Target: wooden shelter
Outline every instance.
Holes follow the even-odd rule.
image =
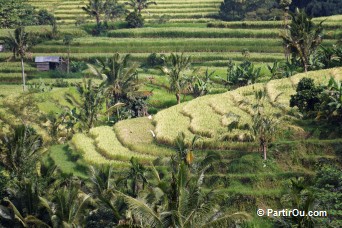
[[[35,57],[35,61],[37,68],[38,71],[45,71],[54,70],[58,68],[62,63],[62,58],[58,56],[37,56],[39,57]]]

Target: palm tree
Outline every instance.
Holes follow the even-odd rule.
[[[125,2],[125,4],[131,6],[134,10],[138,12],[138,14],[141,14],[141,12],[143,9],[147,9],[150,5],[157,5],[157,3],[153,1],[147,0],[129,0],[129,2]]]
[[[24,59],[29,48],[31,48],[32,44],[28,33],[25,32],[25,27],[17,27],[19,28],[15,29],[14,33],[9,33],[9,37],[5,37],[4,40],[5,45],[9,47],[13,53],[13,57],[20,57],[21,63],[22,73],[23,87],[23,91],[27,90],[26,89],[25,71],[24,66]]]
[[[85,6],[87,7],[82,7],[82,8],[86,13],[92,17],[95,17],[97,26],[99,26],[101,22],[101,14],[105,13],[104,12],[105,6],[105,2],[102,0],[89,0],[89,3]]]
[[[82,103],[79,107],[80,109],[80,113],[76,116],[82,123],[86,129],[90,129],[90,128],[94,127],[95,124],[98,118],[98,115],[101,110],[102,106],[104,102],[104,85],[103,83],[99,85],[95,85],[91,79],[89,80],[83,80],[83,83],[78,85],[77,88],[78,93],[80,94],[82,99]]]
[[[183,54],[180,55],[172,53],[169,57],[165,59],[165,66],[161,68],[162,72],[168,76],[169,78],[169,85],[170,83],[169,91],[175,94],[177,100],[177,104],[180,104],[180,97],[184,90],[188,84],[184,77],[184,76],[180,74],[185,70],[190,67],[191,62],[191,58],[183,56]]]
[[[257,138],[259,142],[260,149],[263,153],[264,160],[267,160],[267,152],[268,144],[272,141],[274,137],[274,133],[277,131],[277,127],[278,121],[275,119],[264,115],[260,113],[258,113],[254,115],[253,121],[252,132],[255,138]]]
[[[307,72],[310,62],[310,58],[311,56],[322,41],[322,35],[323,29],[322,25],[323,21],[322,21],[316,26],[309,16],[302,10],[296,9],[296,12],[291,14],[292,18],[291,24],[288,26],[288,30],[280,34],[280,36],[283,40],[284,45],[286,49],[290,51],[295,58],[298,56],[305,71]]]
[[[279,5],[282,9],[284,12],[284,26],[286,29],[288,17],[289,8],[292,2],[292,0],[277,0],[277,1]]]
[[[86,194],[74,186],[70,185],[69,187],[65,186],[57,190],[54,194],[51,203],[46,198],[40,197],[41,205],[45,207],[49,214],[53,227],[61,227],[65,228],[70,227],[77,227],[81,225],[83,221],[84,217],[83,213],[85,209],[90,198],[90,196]]]
[[[101,21],[101,17],[104,13],[105,15],[105,20],[107,20],[107,18],[113,19],[123,14],[125,10],[124,11],[123,5],[119,4],[118,4],[117,0],[89,0],[88,4],[86,6],[81,8],[90,16],[95,18],[98,29],[100,26]]]
[[[17,177],[19,181],[25,177],[29,177],[35,169],[35,165],[40,155],[40,150],[42,147],[42,138],[38,135],[34,129],[28,126],[24,125],[16,126],[13,134],[9,136],[5,136],[0,139],[0,147],[2,152],[0,155],[1,156],[0,163],[10,171],[13,177]]]
[[[206,168],[197,173],[191,174],[189,166],[183,161],[175,164],[172,173],[171,180],[160,180],[157,187],[151,189],[150,193],[144,198],[134,198],[125,194],[118,192],[124,199],[130,209],[137,219],[136,223],[144,227],[229,227],[236,222],[249,219],[250,217],[247,213],[226,214],[219,210],[218,204],[222,199],[222,195],[217,193],[216,191],[204,192],[201,188],[203,181]]]
[[[10,227],[16,227],[19,225],[14,223],[17,221],[20,222],[23,227],[51,227],[35,216],[29,214],[25,216],[15,205],[12,201],[7,198],[4,198],[3,201],[7,204],[8,204],[7,208],[6,208],[1,205],[0,206],[0,216],[1,220],[6,221],[11,224],[8,224],[4,223]],[[37,207],[39,205],[37,204],[33,206]],[[12,210],[13,214],[9,211]]]
[[[139,163],[137,158],[132,157],[130,161],[131,165],[131,167],[128,172],[124,178],[127,187],[130,182],[130,195],[132,195],[132,197],[137,197],[140,190],[141,189],[145,189],[145,185],[148,183],[147,176],[147,170],[143,165]]]
[[[113,192],[115,185],[114,181],[113,180],[113,166],[111,165],[104,165],[97,169],[91,165],[90,170],[90,180],[92,184],[92,190],[93,196],[97,198],[99,201],[99,203],[110,209],[113,213],[114,217],[118,220],[122,217],[119,212],[116,205],[116,198]]]
[[[117,53],[111,58],[107,59],[104,61],[100,60],[96,60],[97,65],[101,69],[97,69],[95,66],[88,64],[89,69],[97,76],[105,79],[106,88],[106,95],[110,100],[110,102],[107,101],[107,110],[111,106],[121,102],[125,102],[129,98],[135,96],[139,88],[138,76],[137,69],[137,64],[129,64],[130,55],[126,55],[122,57]]]

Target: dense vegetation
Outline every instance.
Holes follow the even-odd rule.
[[[338,227],[342,225],[341,188],[342,78],[341,15],[325,18],[311,18],[313,5],[330,5],[329,14],[338,13],[338,1],[300,1],[304,9],[295,9],[299,1],[237,1],[203,0],[198,1],[76,0],[15,0],[0,2],[0,43],[6,50],[0,53],[0,226],[9,227]],[[256,210],[295,208],[303,211],[318,210],[327,211],[327,216],[257,216]],[[38,71],[34,62],[35,56],[60,56],[63,60],[54,70]]]

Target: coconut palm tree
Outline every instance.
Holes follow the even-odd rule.
[[[170,85],[169,87],[169,91],[175,94],[177,101],[178,105],[180,102],[181,95],[186,87],[187,87],[188,83],[183,74],[181,73],[185,70],[190,67],[191,62],[191,58],[187,57],[182,54],[181,55],[172,53],[171,54],[168,58],[164,59],[165,64],[166,65],[161,68],[162,72],[168,76]]]
[[[4,226],[8,225],[8,227],[19,227],[19,225],[20,224],[16,224],[17,220],[21,225],[23,227],[50,227],[50,226],[35,216],[29,214],[25,216],[15,205],[12,201],[7,198],[3,199],[3,200],[7,205],[7,207],[0,205],[0,216],[1,220],[5,222]],[[34,206],[38,208],[38,204],[34,205]],[[9,212],[12,211],[13,213]]]
[[[109,19],[113,19],[122,15],[125,11],[122,5],[117,2],[117,0],[89,0],[87,5],[81,8],[90,16],[95,17],[97,28],[99,28],[101,23],[101,17],[104,13],[106,21],[109,17]]]
[[[113,105],[121,101],[122,102],[129,97],[134,96],[138,90],[139,86],[137,68],[137,64],[129,64],[130,56],[128,54],[122,57],[117,53],[111,58],[109,58],[104,61],[100,60],[96,60],[96,66],[88,64],[89,69],[91,70],[93,74],[99,77],[104,79],[107,88],[106,93],[107,97],[111,99]],[[110,105],[107,104],[109,109]],[[96,68],[99,67],[100,69]]]
[[[322,25],[323,21],[316,25],[306,13],[302,10],[296,9],[296,12],[291,14],[292,18],[291,24],[288,26],[288,30],[280,34],[280,36],[283,40],[283,43],[286,49],[292,54],[294,58],[299,57],[300,61],[306,73],[310,63],[310,58],[316,49],[322,41],[323,26]]]
[[[115,184],[113,178],[113,166],[111,165],[104,165],[99,168],[96,168],[92,166],[90,168],[90,181],[92,185],[92,191],[93,197],[97,198],[98,199],[98,203],[103,205],[108,208],[113,212],[114,217],[118,220],[122,217],[119,212],[117,208],[120,208],[116,206],[117,201],[116,198],[117,198],[113,193],[114,188],[115,190]]]
[[[83,80],[83,83],[77,85],[77,90],[81,98],[82,103],[75,106],[80,109],[79,113],[76,113],[76,108],[74,108],[71,112],[74,118],[80,121],[83,129],[89,129],[95,126],[96,122],[98,119],[98,115],[102,108],[104,101],[104,82],[99,85],[94,84],[92,80]],[[68,99],[69,103],[75,104],[72,100]]]
[[[65,228],[70,227],[79,227],[82,223],[84,219],[84,211],[90,198],[91,197],[80,190],[75,186],[71,185],[69,186],[65,186],[55,191],[52,198],[51,203],[48,199],[41,197],[40,198],[41,205],[48,211],[53,227],[61,227]]]
[[[141,190],[145,189],[145,185],[148,184],[147,175],[147,170],[143,165],[139,163],[137,158],[132,157],[130,161],[131,165],[131,167],[128,172],[127,175],[126,174],[124,178],[127,188],[129,184],[130,185],[129,190],[129,194],[133,197],[137,197],[140,190]]]
[[[25,77],[24,60],[25,57],[27,52],[32,46],[31,40],[28,33],[25,32],[25,27],[17,27],[19,28],[15,29],[14,33],[9,33],[9,36],[4,38],[4,42],[6,46],[8,46],[11,51],[13,52],[13,58],[20,57],[21,63],[22,75],[23,87],[23,91],[26,91],[26,81]]]
[[[267,160],[267,152],[268,144],[273,140],[274,136],[274,135],[277,130],[278,121],[275,119],[260,113],[258,113],[254,115],[253,120],[252,132],[254,136],[259,142],[260,149],[263,153],[264,160]]]
[[[42,138],[38,135],[34,129],[25,125],[21,125],[14,128],[14,134],[7,136],[6,135],[0,139],[0,148],[2,152],[0,155],[0,164],[7,168],[11,173],[12,177],[16,177],[20,181],[25,177],[29,177],[35,169],[35,165],[40,155],[40,151],[42,147]]]
[[[90,16],[93,17],[95,17],[97,26],[99,26],[101,22],[101,14],[103,14],[105,9],[105,2],[102,0],[89,0],[88,4],[84,7],[81,8]]]
[[[125,4],[131,6],[134,10],[138,12],[138,14],[141,14],[141,12],[143,9],[147,9],[150,5],[156,5],[158,4],[154,1],[146,0],[130,0],[127,2],[125,2]]]
[[[292,2],[292,0],[277,0],[277,1],[279,5],[282,9],[284,12],[284,26],[286,29],[288,18],[288,16],[289,8]]]
[[[197,173],[191,173],[188,165],[183,160],[174,166],[171,179],[161,180],[156,187],[151,189],[149,194],[144,198],[134,198],[122,193],[118,193],[123,197],[129,208],[136,217],[136,223],[144,227],[229,227],[236,222],[249,219],[249,215],[245,213],[227,214],[221,212],[218,203],[222,200],[222,196],[215,191],[205,192],[201,189],[206,168]]]

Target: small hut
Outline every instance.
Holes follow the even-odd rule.
[[[0,52],[4,52],[5,50],[4,44],[0,42]]]
[[[35,57],[35,62],[37,66],[37,70],[40,71],[45,71],[54,70],[62,64],[62,58],[58,56],[37,56],[39,57]]]

